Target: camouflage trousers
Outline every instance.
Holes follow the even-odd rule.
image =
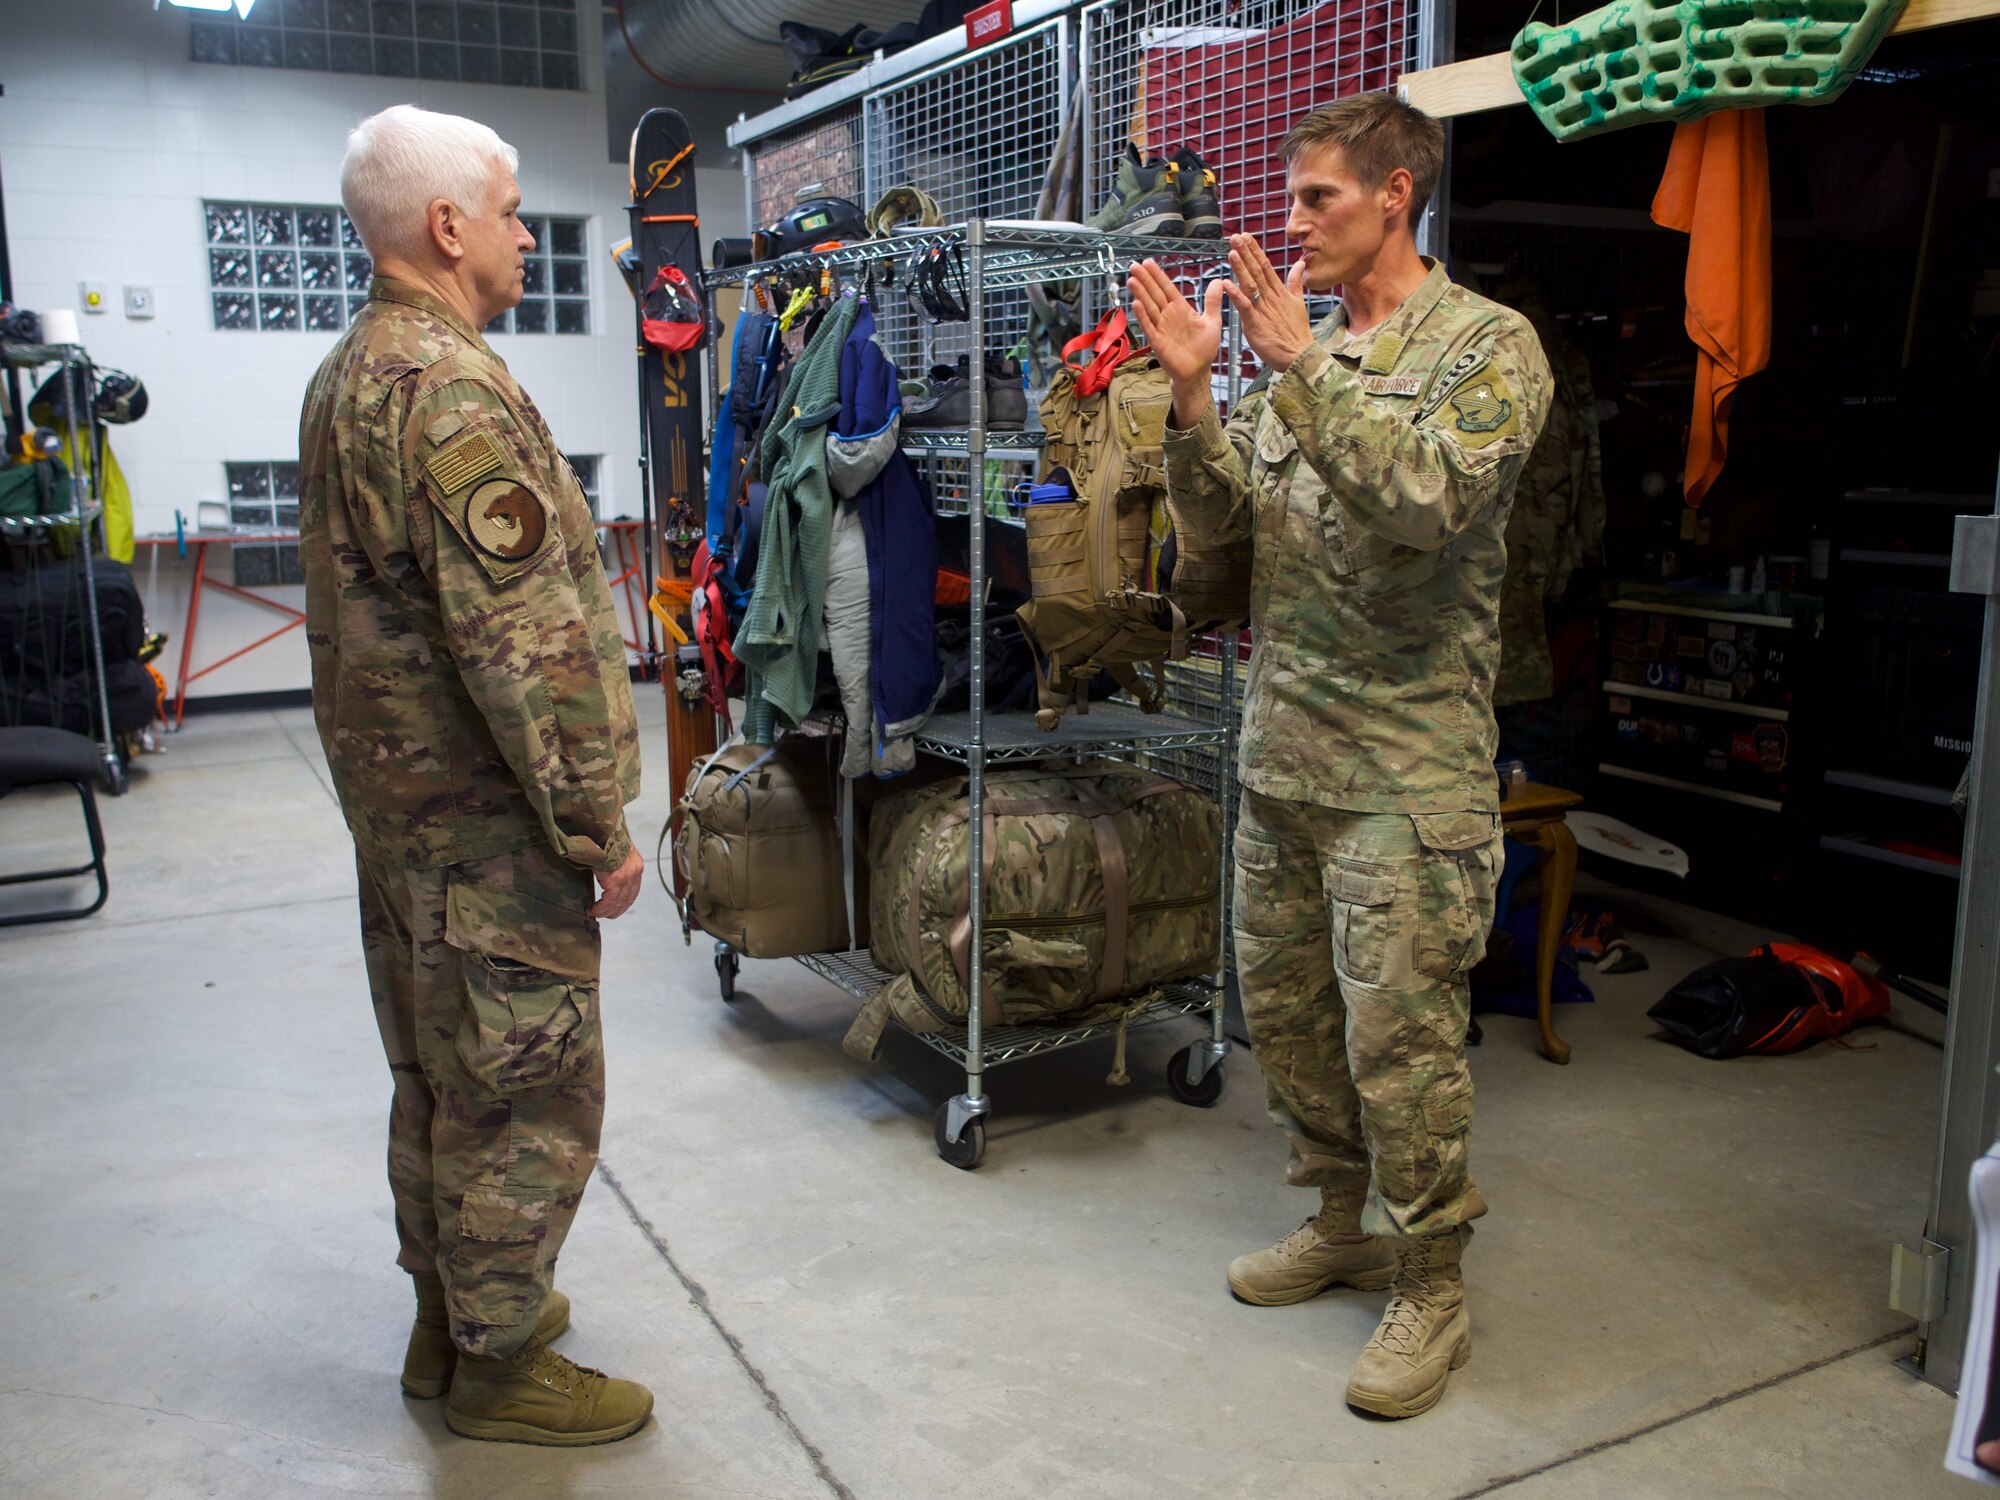
[[[1330,1201],[1351,1204],[1365,1233],[1428,1237],[1484,1214],[1486,1206],[1468,1171],[1473,1089],[1463,1049],[1469,1020],[1468,972],[1484,953],[1501,859],[1498,819],[1487,812],[1411,815],[1358,813],[1265,797],[1245,788],[1234,846],[1234,935],[1239,982],[1254,1052],[1265,1073],[1270,1113],[1291,1138],[1290,1183],[1323,1187]]]
[[[599,937],[590,876],[538,845],[487,859],[419,870],[359,857],[361,927],[374,1008],[394,1084],[389,1131],[388,1166],[403,1268],[443,1277],[454,1344],[468,1354],[491,1357],[512,1353],[528,1340],[552,1280],[554,1265],[596,1161],[604,1102],[604,1063],[598,1004]]]

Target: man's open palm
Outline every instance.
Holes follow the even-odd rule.
[[[1197,310],[1155,260],[1148,260],[1132,265],[1127,279],[1136,314],[1152,351],[1172,381],[1181,385],[1207,381],[1207,376],[1221,345],[1223,286],[1218,280],[1209,284],[1202,309]]]

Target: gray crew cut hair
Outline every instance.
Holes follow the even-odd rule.
[[[372,256],[420,257],[428,236],[427,215],[430,202],[444,198],[469,214],[487,213],[494,165],[517,171],[519,153],[482,122],[405,105],[393,106],[363,120],[349,135],[341,171],[341,201]]]

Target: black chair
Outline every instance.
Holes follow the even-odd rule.
[[[103,908],[108,895],[104,839],[96,807],[93,784],[102,773],[98,746],[82,735],[58,727],[0,727],[0,799],[20,787],[68,782],[81,797],[92,855],[89,865],[0,876],[0,886],[73,878],[94,873],[98,888],[96,899],[88,907],[0,916],[0,926],[82,918]]]

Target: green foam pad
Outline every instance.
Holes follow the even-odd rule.
[[[1652,120],[1689,121],[1721,108],[1820,103],[1836,98],[1860,71],[1904,7],[1906,0],[1681,0],[1677,3],[1620,0],[1564,24],[1528,23],[1510,48],[1511,67],[1524,96],[1547,129],[1560,141],[1569,141]]]

